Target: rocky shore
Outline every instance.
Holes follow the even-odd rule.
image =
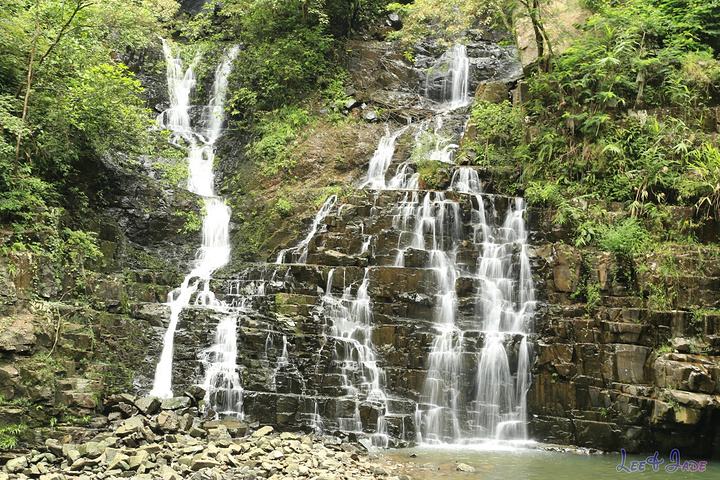
[[[250,425],[239,419],[207,420],[200,417],[198,406],[204,392],[194,391],[184,396],[161,400],[154,397],[135,398],[129,395],[114,395],[104,402],[107,415],[106,429],[79,429],[60,438],[47,438],[42,445],[9,460],[0,473],[0,480],[19,479],[64,480],[108,480],[117,479],[156,480],[287,479],[291,478],[321,480],[411,480],[409,476],[399,473],[397,467],[373,460],[364,446],[367,440],[344,436],[330,436],[316,437],[313,433],[293,432],[278,432],[271,426]]]

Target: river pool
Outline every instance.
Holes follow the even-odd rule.
[[[720,479],[720,460],[708,461],[692,457],[692,452],[673,451],[669,452],[658,452],[656,456],[641,455],[627,455],[624,460],[621,453],[592,454],[585,450],[550,446],[531,443],[521,448],[491,444],[482,445],[424,446],[406,449],[384,451],[379,455],[389,462],[401,464],[400,471],[409,475],[415,480],[567,480],[618,478]],[[475,468],[475,472],[458,471],[458,463]]]

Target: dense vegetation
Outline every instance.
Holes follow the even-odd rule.
[[[534,1],[418,0],[414,2],[297,0],[231,0],[211,2],[198,16],[179,15],[173,0],[108,1],[12,0],[0,6],[0,119],[0,221],[13,230],[14,245],[66,254],[76,248],[93,258],[92,236],[81,232],[82,224],[64,213],[72,204],[71,214],[102,200],[97,193],[83,188],[83,171],[103,153],[119,150],[133,154],[156,153],[163,136],[153,131],[150,113],[140,99],[142,87],[120,60],[126,52],[154,43],[158,34],[194,44],[208,52],[230,41],[243,45],[231,82],[229,109],[235,128],[252,140],[247,150],[263,176],[289,175],[295,165],[291,144],[300,131],[317,122],[312,106],[325,105],[332,111],[343,99],[344,69],[338,61],[344,39],[371,26],[388,7],[401,13],[405,27],[396,34],[411,59],[413,42],[428,33],[451,41],[468,29],[496,23],[512,30],[519,18],[530,18],[542,57],[529,78],[529,100],[521,111],[507,104],[476,103],[472,114],[479,133],[474,144],[466,145],[469,160],[499,171],[520,170],[519,182],[510,180],[502,187],[508,194],[525,192],[531,202],[556,207],[559,222],[570,222],[577,232],[574,241],[582,246],[598,239],[605,207],[577,208],[577,199],[584,205],[611,201],[623,203],[631,217],[650,220],[642,225],[661,228],[661,239],[691,232],[694,222],[669,226],[665,207],[674,205],[696,207],[700,220],[718,217],[720,206],[720,155],[716,133],[708,127],[719,99],[720,5],[696,0],[587,0],[584,5],[593,12],[569,51],[555,55],[541,15],[544,4]],[[293,213],[292,203],[281,197],[272,212],[283,218]]]
[[[288,0],[229,0],[207,4],[202,14],[192,17],[180,12],[174,0],[103,1],[77,0],[11,0],[0,5],[0,223],[11,230],[14,247],[59,255],[74,246],[87,257],[96,257],[92,234],[84,232],[87,213],[103,201],[101,192],[94,191],[86,174],[102,155],[112,152],[130,153],[130,159],[140,154],[178,157],[166,148],[163,134],[153,129],[154,121],[141,96],[144,90],[123,62],[129,52],[141,52],[161,36],[194,45],[186,52],[216,53],[227,43],[239,43],[243,46],[231,82],[229,109],[235,126],[258,140],[251,150],[265,165],[260,170],[270,175],[289,160],[283,151],[297,129],[307,124],[306,98],[323,90],[328,101],[341,94],[343,73],[335,58],[342,39],[359,30],[384,10],[385,0],[360,1]],[[210,60],[198,66],[199,96],[211,72]],[[177,182],[183,166],[158,163],[166,177]]]
[[[498,105],[479,101],[472,110],[479,135],[472,148],[477,155],[472,161],[498,169],[513,168],[521,172],[520,181],[503,186],[509,194],[525,192],[530,202],[556,208],[556,221],[574,226],[576,245],[586,245],[602,239],[610,202],[621,202],[639,229],[649,228],[657,241],[692,240],[694,218],[672,219],[667,207],[679,206],[695,207],[700,222],[717,218],[720,211],[720,153],[715,120],[720,97],[720,64],[717,53],[720,24],[720,6],[711,2],[652,0],[630,0],[623,2],[594,2],[588,6],[594,10],[569,50],[548,60],[547,71],[537,71],[526,79],[529,89],[522,112],[508,104]],[[638,246],[649,247],[646,237],[635,231]],[[612,228],[629,228],[627,223]]]
[[[151,119],[139,95],[143,88],[118,58],[127,50],[146,46],[160,30],[160,22],[169,20],[178,8],[172,0],[143,0],[129,4],[120,0],[107,0],[100,4],[82,0],[9,0],[0,7],[0,223],[12,229],[14,248],[31,248],[62,256],[72,249],[96,258],[98,253],[90,237],[64,215],[65,207],[73,206],[76,211],[88,207],[93,192],[84,191],[82,177],[84,167],[95,158],[113,149],[138,152],[149,147]]]

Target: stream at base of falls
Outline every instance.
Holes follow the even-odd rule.
[[[673,451],[647,455],[623,454],[619,452],[593,455],[584,449],[574,450],[568,447],[543,446],[529,441],[523,449],[491,442],[482,444],[468,445],[423,446],[406,449],[384,451],[381,456],[385,461],[401,465],[400,471],[417,480],[570,480],[630,478],[715,479],[720,478],[720,461],[706,461],[691,457],[693,452]],[[475,471],[462,471],[457,468],[469,470]]]

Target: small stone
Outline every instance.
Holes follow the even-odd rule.
[[[115,422],[122,419],[122,414],[119,412],[113,412],[109,413],[107,418],[110,423]]]
[[[39,480],[66,480],[66,478],[63,474],[59,473],[50,473],[48,474],[42,475]],[[0,478],[0,480],[2,480],[2,478]]]
[[[367,122],[374,123],[379,121],[379,118],[377,114],[374,109],[370,108],[365,110],[362,115],[363,119]]]
[[[112,461],[108,463],[107,470],[119,469],[124,471],[129,469],[129,465],[127,462],[130,457],[122,453],[117,453],[114,457]]]
[[[52,438],[48,438],[45,442],[46,448],[54,455],[58,457],[63,456],[63,452],[62,445],[58,440]]]
[[[77,471],[82,470],[85,466],[87,462],[87,458],[81,457],[74,461],[70,467],[71,470]]]
[[[10,460],[6,463],[6,467],[9,473],[16,473],[28,467],[28,460],[26,456],[21,456]]]
[[[280,436],[281,439],[284,440],[298,440],[299,436],[291,432],[282,432]]]
[[[166,465],[161,467],[160,472],[162,476],[162,480],[182,480],[182,476],[176,471],[172,468]]]
[[[75,448],[70,448],[66,449],[64,448],[65,457],[70,463],[74,462],[79,458],[81,457],[80,451]],[[70,446],[73,447],[75,446]]]
[[[139,416],[135,416],[127,419],[123,423],[115,432],[115,434],[121,437],[124,437],[134,433],[139,432],[144,425],[143,418]]]
[[[263,437],[268,435],[272,433],[275,429],[271,426],[264,426],[255,431],[252,435],[252,437],[257,438]]]
[[[223,441],[228,443],[232,441],[232,438],[228,431],[227,427],[221,424],[214,428],[208,430],[208,441],[217,443]]]
[[[157,420],[158,426],[162,431],[167,432],[174,432],[178,430],[180,425],[179,418],[175,412],[171,410],[164,410],[158,415]]]
[[[220,466],[220,463],[213,459],[204,457],[197,459],[193,460],[190,466],[193,471],[197,471],[204,468],[211,468]]]
[[[151,444],[140,447],[141,450],[146,452],[149,454],[154,454],[158,453],[162,451],[162,447],[159,444],[155,443]]]
[[[137,454],[130,457],[128,461],[128,464],[131,470],[136,470],[141,465],[149,460],[149,453],[145,450],[140,450]]]
[[[117,404],[114,408],[121,413],[123,418],[128,418],[133,416],[138,413],[138,409],[133,405],[135,404],[122,402]]]
[[[204,399],[206,392],[202,387],[196,386],[190,386],[182,393],[186,396],[194,400],[196,403]]]
[[[184,396],[180,397],[175,397],[163,399],[161,405],[162,410],[177,410],[187,408],[191,406],[191,400],[187,397]]]
[[[90,441],[85,444],[85,455],[90,458],[95,458],[101,455],[105,448],[100,442]]]
[[[207,435],[207,432],[201,428],[198,427],[194,425],[189,429],[188,434],[192,437],[197,438],[201,438]]]
[[[458,463],[456,466],[456,470],[469,473],[473,473],[477,470],[475,468],[471,466],[464,463]]]

